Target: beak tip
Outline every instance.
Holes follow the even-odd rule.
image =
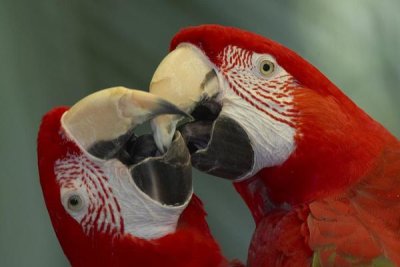
[[[169,138],[170,134],[162,127],[157,124],[156,124],[153,120],[151,124],[153,132],[153,137],[157,147],[160,151],[161,153],[165,153],[168,149],[171,143],[172,139],[173,138]]]

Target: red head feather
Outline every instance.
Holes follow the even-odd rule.
[[[184,29],[177,33],[171,41],[170,50],[174,49],[180,44],[185,42],[193,44],[202,50],[217,67],[221,65],[221,59],[219,56],[225,47],[229,45],[233,45],[253,52],[273,55],[279,64],[303,85],[308,88],[318,91],[322,93],[337,94],[341,95],[340,91],[317,69],[293,51],[274,41],[260,35],[240,29],[218,25],[201,25],[203,26],[189,27]]]
[[[297,90],[294,94],[294,105],[299,115],[296,120],[297,128],[296,144],[297,148],[290,158],[281,166],[261,170],[256,176],[268,184],[269,195],[274,201],[281,202],[296,203],[309,200],[346,186],[359,179],[363,172],[370,168],[374,162],[371,156],[379,153],[380,146],[385,138],[393,138],[387,131],[360,109],[327,78],[316,68],[293,51],[276,42],[257,34],[236,28],[217,25],[204,25],[186,28],[175,35],[169,49],[174,50],[180,43],[190,43],[200,48],[217,68],[221,65],[221,54],[225,47],[232,45],[252,52],[269,54],[275,58],[279,65],[295,78],[302,90]],[[240,183],[236,183],[238,189],[244,195],[247,190],[240,189]],[[251,183],[249,179],[243,183]],[[368,138],[365,133],[369,132]]]
[[[184,29],[172,39],[171,50],[175,49],[180,43],[190,43],[201,49],[218,70],[224,62],[223,51],[227,46],[235,46],[248,51],[271,55],[299,84],[291,91],[293,99],[292,109],[296,114],[294,121],[296,131],[295,140],[295,150],[281,165],[263,168],[253,177],[234,184],[250,208],[257,224],[257,228],[253,238],[249,253],[249,266],[307,266],[311,264],[313,252],[315,262],[344,266],[357,264],[368,265],[376,258],[390,258],[394,265],[400,264],[398,224],[399,218],[398,212],[392,212],[399,208],[399,181],[400,143],[395,137],[358,107],[317,69],[290,49],[259,35],[235,28],[213,25],[206,25]],[[232,66],[237,61],[231,60]]]
[[[226,266],[227,263],[221,254],[219,247],[212,237],[205,219],[206,214],[200,200],[195,196],[181,215],[176,232],[157,239],[150,240],[140,239],[123,232],[116,235],[95,231],[88,234],[84,232],[82,226],[65,211],[60,198],[60,186],[57,181],[55,171],[55,162],[69,154],[74,154],[78,155],[82,153],[79,147],[70,140],[64,136],[60,121],[63,114],[69,108],[61,107],[51,111],[44,116],[38,135],[38,164],[41,184],[46,205],[55,231],[64,252],[73,266],[172,266],[184,267],[189,266],[197,267],[204,266]]]

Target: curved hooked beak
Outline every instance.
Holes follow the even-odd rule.
[[[178,127],[182,134],[192,154],[192,164],[200,170],[217,176],[229,179],[238,179],[250,172],[254,164],[254,152],[247,134],[239,123],[224,113],[224,78],[220,76],[216,68],[202,51],[193,45],[184,43],[168,54],[159,65],[153,76],[150,86],[150,92],[170,101],[186,113],[190,113],[196,120]],[[155,142],[161,151],[168,150],[178,123],[182,118],[175,115],[162,115],[152,120],[152,126]]]
[[[219,92],[219,87],[217,75],[208,59],[202,53],[199,49],[191,45],[183,45],[168,54],[160,64],[154,74],[150,84],[150,91],[151,93],[162,97],[174,104],[187,113],[191,113],[195,108],[197,104],[204,100],[212,98],[217,96]],[[156,142],[160,150],[164,151],[169,147],[178,122],[182,118],[172,115],[161,116],[152,121],[152,125]]]
[[[71,107],[62,118],[62,124],[67,131],[81,147],[87,150],[98,142],[113,140],[119,138],[140,124],[162,114],[176,114],[180,117],[189,116],[174,105],[158,96],[153,95],[142,91],[129,89],[124,87],[115,87],[96,92],[84,98]]]
[[[167,205],[180,205],[187,202],[191,195],[192,187],[190,155],[180,134],[176,134],[169,150],[163,156],[158,150],[152,137],[148,135],[136,136],[133,131],[135,127],[162,114],[173,114],[178,117],[190,116],[171,103],[157,96],[142,91],[129,89],[122,87],[115,87],[96,92],[82,99],[68,110],[63,116],[61,121],[67,135],[72,139],[83,149],[92,155],[103,160],[116,159],[122,162],[130,171],[133,180],[140,189],[154,200]]]

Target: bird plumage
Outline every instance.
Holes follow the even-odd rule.
[[[267,102],[282,104],[280,97],[288,96],[287,106],[279,110],[271,105],[266,108],[271,118],[289,125],[295,129],[293,151],[282,162],[272,166],[266,166],[251,177],[234,182],[235,187],[251,210],[257,225],[249,253],[249,266],[307,266],[314,264],[325,266],[369,266],[379,261],[383,261],[400,266],[400,143],[395,137],[352,102],[348,97],[317,69],[290,49],[262,36],[235,28],[216,25],[204,25],[181,30],[171,41],[171,51],[183,43],[189,43],[199,48],[227,81],[224,62],[231,62],[230,71],[242,71],[247,61],[248,54],[256,53],[271,56],[293,79],[292,85],[286,90],[281,89],[282,96],[270,92],[271,99],[257,99],[253,81],[244,75],[231,78],[224,90],[230,90],[249,103]],[[271,131],[268,125],[256,125],[260,120],[251,115],[245,116],[247,121],[241,125],[253,124],[261,134]],[[230,47],[238,47],[238,52],[227,59],[224,51]],[[276,89],[276,84],[269,81],[264,82]],[[249,92],[243,93],[238,90],[239,85]],[[245,112],[237,105],[235,112]]]
[[[63,250],[73,267],[86,266],[168,266],[181,267],[229,266],[228,262],[222,255],[218,245],[211,235],[208,225],[205,219],[206,215],[201,201],[195,195],[179,218],[176,231],[161,237],[152,239],[139,238],[129,234],[123,226],[123,215],[120,220],[122,227],[97,227],[94,221],[87,222],[93,226],[89,230],[67,212],[61,200],[60,181],[56,178],[59,171],[56,162],[73,154],[78,164],[85,164],[80,156],[85,154],[79,146],[66,136],[61,123],[62,116],[69,108],[61,107],[48,112],[43,118],[38,137],[38,164],[41,184],[46,205],[56,234]],[[92,196],[101,202],[101,195]],[[111,187],[108,194],[114,194]],[[95,216],[96,221],[100,216]]]

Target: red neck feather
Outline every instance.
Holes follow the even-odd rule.
[[[252,211],[256,221],[272,209],[285,204],[292,205],[309,202],[315,199],[341,192],[359,181],[370,171],[374,168],[377,161],[385,148],[398,141],[378,123],[372,119],[360,109],[317,69],[294,52],[278,43],[256,34],[236,28],[217,25],[202,25],[184,29],[174,36],[170,47],[171,51],[181,43],[188,42],[193,44],[200,48],[218,68],[221,63],[220,53],[227,45],[232,45],[258,53],[266,53],[272,55],[283,68],[295,78],[300,85],[294,96],[295,109],[299,110],[299,116],[296,122],[297,127],[296,148],[292,155],[280,166],[263,169],[253,177],[244,181],[235,183],[235,187],[242,196]]]
[[[360,109],[337,89],[336,94],[326,95],[307,88],[300,88],[295,96],[296,108],[300,111],[297,123],[296,149],[290,157],[280,166],[263,169],[253,177],[245,181],[236,183],[235,186],[253,212],[256,222],[272,209],[285,204],[294,205],[304,203],[341,193],[358,183],[376,167],[386,147],[398,144],[397,140],[383,127]]]

